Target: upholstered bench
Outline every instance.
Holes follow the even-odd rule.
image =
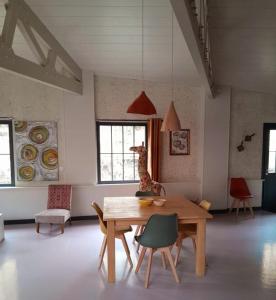
[[[47,209],[35,215],[36,230],[39,234],[39,231],[40,223],[55,224],[59,224],[61,229],[61,232],[64,233],[64,225],[69,218],[70,220],[70,211],[66,209]]]
[[[0,243],[3,239],[4,241],[4,219],[2,214],[0,212]]]

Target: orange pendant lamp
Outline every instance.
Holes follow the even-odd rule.
[[[142,91],[140,95],[134,100],[132,104],[128,107],[127,112],[128,113],[140,114],[147,115],[151,115],[156,114],[156,110],[155,107],[146,94],[145,91]]]
[[[173,101],[172,101],[167,112],[164,117],[161,128],[161,132],[173,131],[177,131],[181,130],[181,126],[180,121],[177,115],[174,105]]]

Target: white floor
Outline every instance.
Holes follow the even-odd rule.
[[[34,224],[24,225],[11,225],[5,227],[5,241],[0,244],[0,300],[60,300],[128,299],[149,299],[158,298],[158,300],[180,299],[199,300],[220,300],[259,299],[276,300],[276,214],[272,214],[259,212],[255,219],[242,216],[237,220],[233,217],[220,215],[208,224],[207,237],[207,250],[208,268],[206,276],[201,279],[196,277],[194,270],[194,255],[191,241],[185,241],[180,264],[177,270],[181,279],[181,284],[176,284],[169,270],[162,269],[161,260],[158,254],[154,257],[150,286],[148,290],[143,288],[146,263],[143,264],[140,272],[137,276],[129,266],[122,245],[117,240],[116,249],[117,260],[116,262],[117,280],[116,284],[107,284],[105,264],[101,271],[97,270],[98,258],[102,237],[96,221],[74,222],[72,226],[66,226],[64,235],[60,235],[58,229],[54,227],[50,233],[48,226],[42,226],[40,235],[35,233]],[[127,237],[135,267],[137,260],[137,255],[131,241],[134,233],[129,233]]]

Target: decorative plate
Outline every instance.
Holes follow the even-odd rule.
[[[25,166],[21,166],[18,171],[19,173],[19,177],[23,180],[28,181],[32,181],[35,175],[35,170],[32,166],[26,165]]]
[[[21,133],[26,131],[28,123],[27,125],[27,121],[15,121],[14,124],[15,128],[15,132],[17,133]]]
[[[58,153],[56,149],[54,148],[46,148],[42,153],[41,162],[43,166],[44,167],[51,170],[57,168],[58,162]]]
[[[21,158],[26,161],[31,161],[36,159],[38,154],[38,149],[34,146],[30,144],[27,144],[23,146],[21,150]]]
[[[47,128],[43,126],[36,126],[32,128],[29,133],[29,137],[34,143],[41,144],[45,142],[47,140],[49,136],[49,132]]]

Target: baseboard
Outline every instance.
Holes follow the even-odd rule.
[[[28,224],[35,223],[35,219],[19,219],[17,220],[5,220],[4,223],[6,225],[26,224]],[[89,216],[77,216],[71,217],[72,222],[73,221],[90,220],[96,220],[99,218],[95,215],[91,215]]]
[[[225,209],[211,210],[209,212],[212,214],[225,214],[229,212],[229,208]],[[262,210],[262,207],[252,207],[254,211]],[[244,207],[240,207],[240,210],[244,209],[242,208]],[[233,208],[233,211],[237,210],[235,209],[237,208]]]

